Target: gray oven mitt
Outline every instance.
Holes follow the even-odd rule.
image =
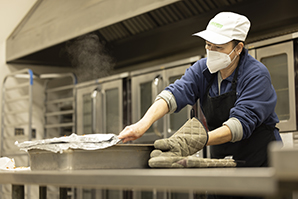
[[[149,159],[148,163],[151,168],[182,168],[185,166],[182,163],[185,157],[179,156],[159,156],[157,157],[153,157],[150,159]],[[181,163],[177,163],[180,162],[181,160]]]
[[[235,161],[232,159],[217,159],[201,158],[193,156],[189,156],[187,157],[182,159],[175,163],[176,164],[183,166],[181,167],[194,168],[208,168],[212,167],[214,168],[231,167],[235,167],[236,165]]]
[[[156,157],[149,160],[149,165],[150,167],[159,168],[215,168],[232,167],[236,167],[236,162],[232,159],[217,159],[201,158],[194,156],[183,157],[179,156],[173,157],[168,157],[158,156],[160,157]]]
[[[151,152],[150,156],[151,158],[148,163],[150,167],[162,167],[165,165],[171,165],[175,163],[184,157],[191,155],[202,149],[206,144],[208,140],[208,134],[206,130],[200,121],[196,118],[192,118],[187,121],[178,131],[169,138],[161,139],[155,141],[154,146],[156,149]]]

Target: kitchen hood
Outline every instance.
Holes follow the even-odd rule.
[[[249,42],[274,36],[287,32],[297,30],[298,14],[295,9],[298,5],[297,0],[284,0],[281,8],[278,0],[158,0],[62,0],[38,0],[30,11],[7,39],[6,48],[6,63],[31,64],[69,67],[73,67],[73,63],[69,60],[69,56],[64,49],[69,45],[69,41],[73,41],[88,33],[96,36],[112,56],[116,63],[114,69],[126,70],[127,67],[150,61],[172,56],[178,59],[198,55],[204,55],[204,41],[196,37],[190,36],[194,33],[204,29],[211,18],[220,11],[231,11],[246,15],[250,20],[252,24],[247,40]],[[264,7],[268,8],[270,4],[270,9],[263,10]],[[92,35],[89,39],[94,39]]]
[[[177,1],[178,0],[124,0],[126,1],[118,0],[63,0],[38,0],[31,10],[7,40],[7,62],[41,50],[68,40],[87,33],[110,25],[144,13]]]

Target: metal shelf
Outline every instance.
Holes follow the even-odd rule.
[[[2,88],[2,99],[1,122],[1,156],[7,155],[7,151],[4,150],[4,143],[5,139],[4,135],[9,136],[14,136],[7,128],[19,128],[20,126],[24,127],[24,126],[28,129],[28,133],[25,137],[29,142],[32,138],[32,108],[33,98],[32,100],[33,92],[33,82],[34,78],[38,78],[38,75],[34,74],[32,70],[28,69],[24,69],[9,74],[5,76],[3,81]],[[27,114],[27,121],[19,122],[9,123],[7,119],[10,115],[15,117],[20,114]],[[7,92],[20,90],[25,91],[23,90],[27,88],[26,94],[16,97],[7,97]],[[17,107],[11,103],[17,103],[19,102],[26,105],[27,109],[22,108],[21,110],[7,110],[9,106],[13,106],[13,108]],[[9,151],[9,155],[18,155],[21,153],[18,151]],[[12,82],[8,82],[8,80],[13,80]],[[10,83],[10,85],[7,84]]]
[[[6,151],[4,143],[9,136],[16,140],[20,139],[26,141],[31,141],[33,138],[32,118],[33,110],[33,85],[33,80],[37,80],[40,82],[44,82],[44,87],[41,88],[45,94],[45,98],[38,98],[34,95],[35,102],[43,103],[44,107],[43,107],[45,121],[43,125],[44,131],[44,135],[40,135],[45,139],[47,131],[51,131],[50,136],[56,136],[65,135],[65,133],[76,132],[75,126],[76,106],[76,91],[75,86],[77,82],[76,76],[72,73],[54,74],[39,74],[41,75],[34,74],[32,70],[28,69],[24,69],[12,73],[5,76],[2,86],[2,101],[1,124],[1,155],[15,155],[19,154],[19,150],[15,149],[12,151]],[[21,136],[15,133],[20,129],[23,131]],[[52,132],[54,131],[59,133],[54,134]]]
[[[72,73],[64,73],[62,74],[41,74],[40,78],[45,80],[45,112],[44,110],[45,123],[44,127],[45,131],[44,137],[49,138],[53,136],[61,136],[67,134],[65,133],[70,133],[70,127],[73,134],[76,132],[76,127],[75,123],[76,117],[76,92],[75,85],[77,84],[77,80],[76,76]],[[51,129],[51,133],[47,132]]]

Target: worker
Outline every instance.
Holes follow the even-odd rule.
[[[206,30],[193,34],[204,39],[207,57],[199,60],[186,70],[185,74],[178,80],[166,87],[157,97],[155,101],[142,118],[136,123],[126,127],[118,136],[124,142],[140,138],[153,123],[168,113],[178,112],[187,105],[194,105],[199,99],[201,108],[207,121],[208,130],[205,136],[201,136],[201,144],[196,148],[199,150],[206,145],[210,145],[211,158],[224,158],[230,155],[234,160],[239,161],[238,167],[268,167],[267,150],[268,144],[273,141],[281,140],[278,128],[275,127],[279,121],[275,111],[277,97],[271,82],[270,74],[266,67],[261,63],[248,54],[248,50],[244,48],[245,42],[250,26],[250,21],[244,16],[236,13],[228,12],[221,12],[209,21]]]

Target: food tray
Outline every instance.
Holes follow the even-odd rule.
[[[33,149],[28,151],[30,158],[30,164],[31,170],[78,170],[101,169],[122,169],[141,168],[145,168],[149,167],[148,162],[151,152],[154,148],[153,144],[119,144],[103,149],[93,150],[71,149],[66,150],[62,153],[54,153],[49,151],[37,149]]]

